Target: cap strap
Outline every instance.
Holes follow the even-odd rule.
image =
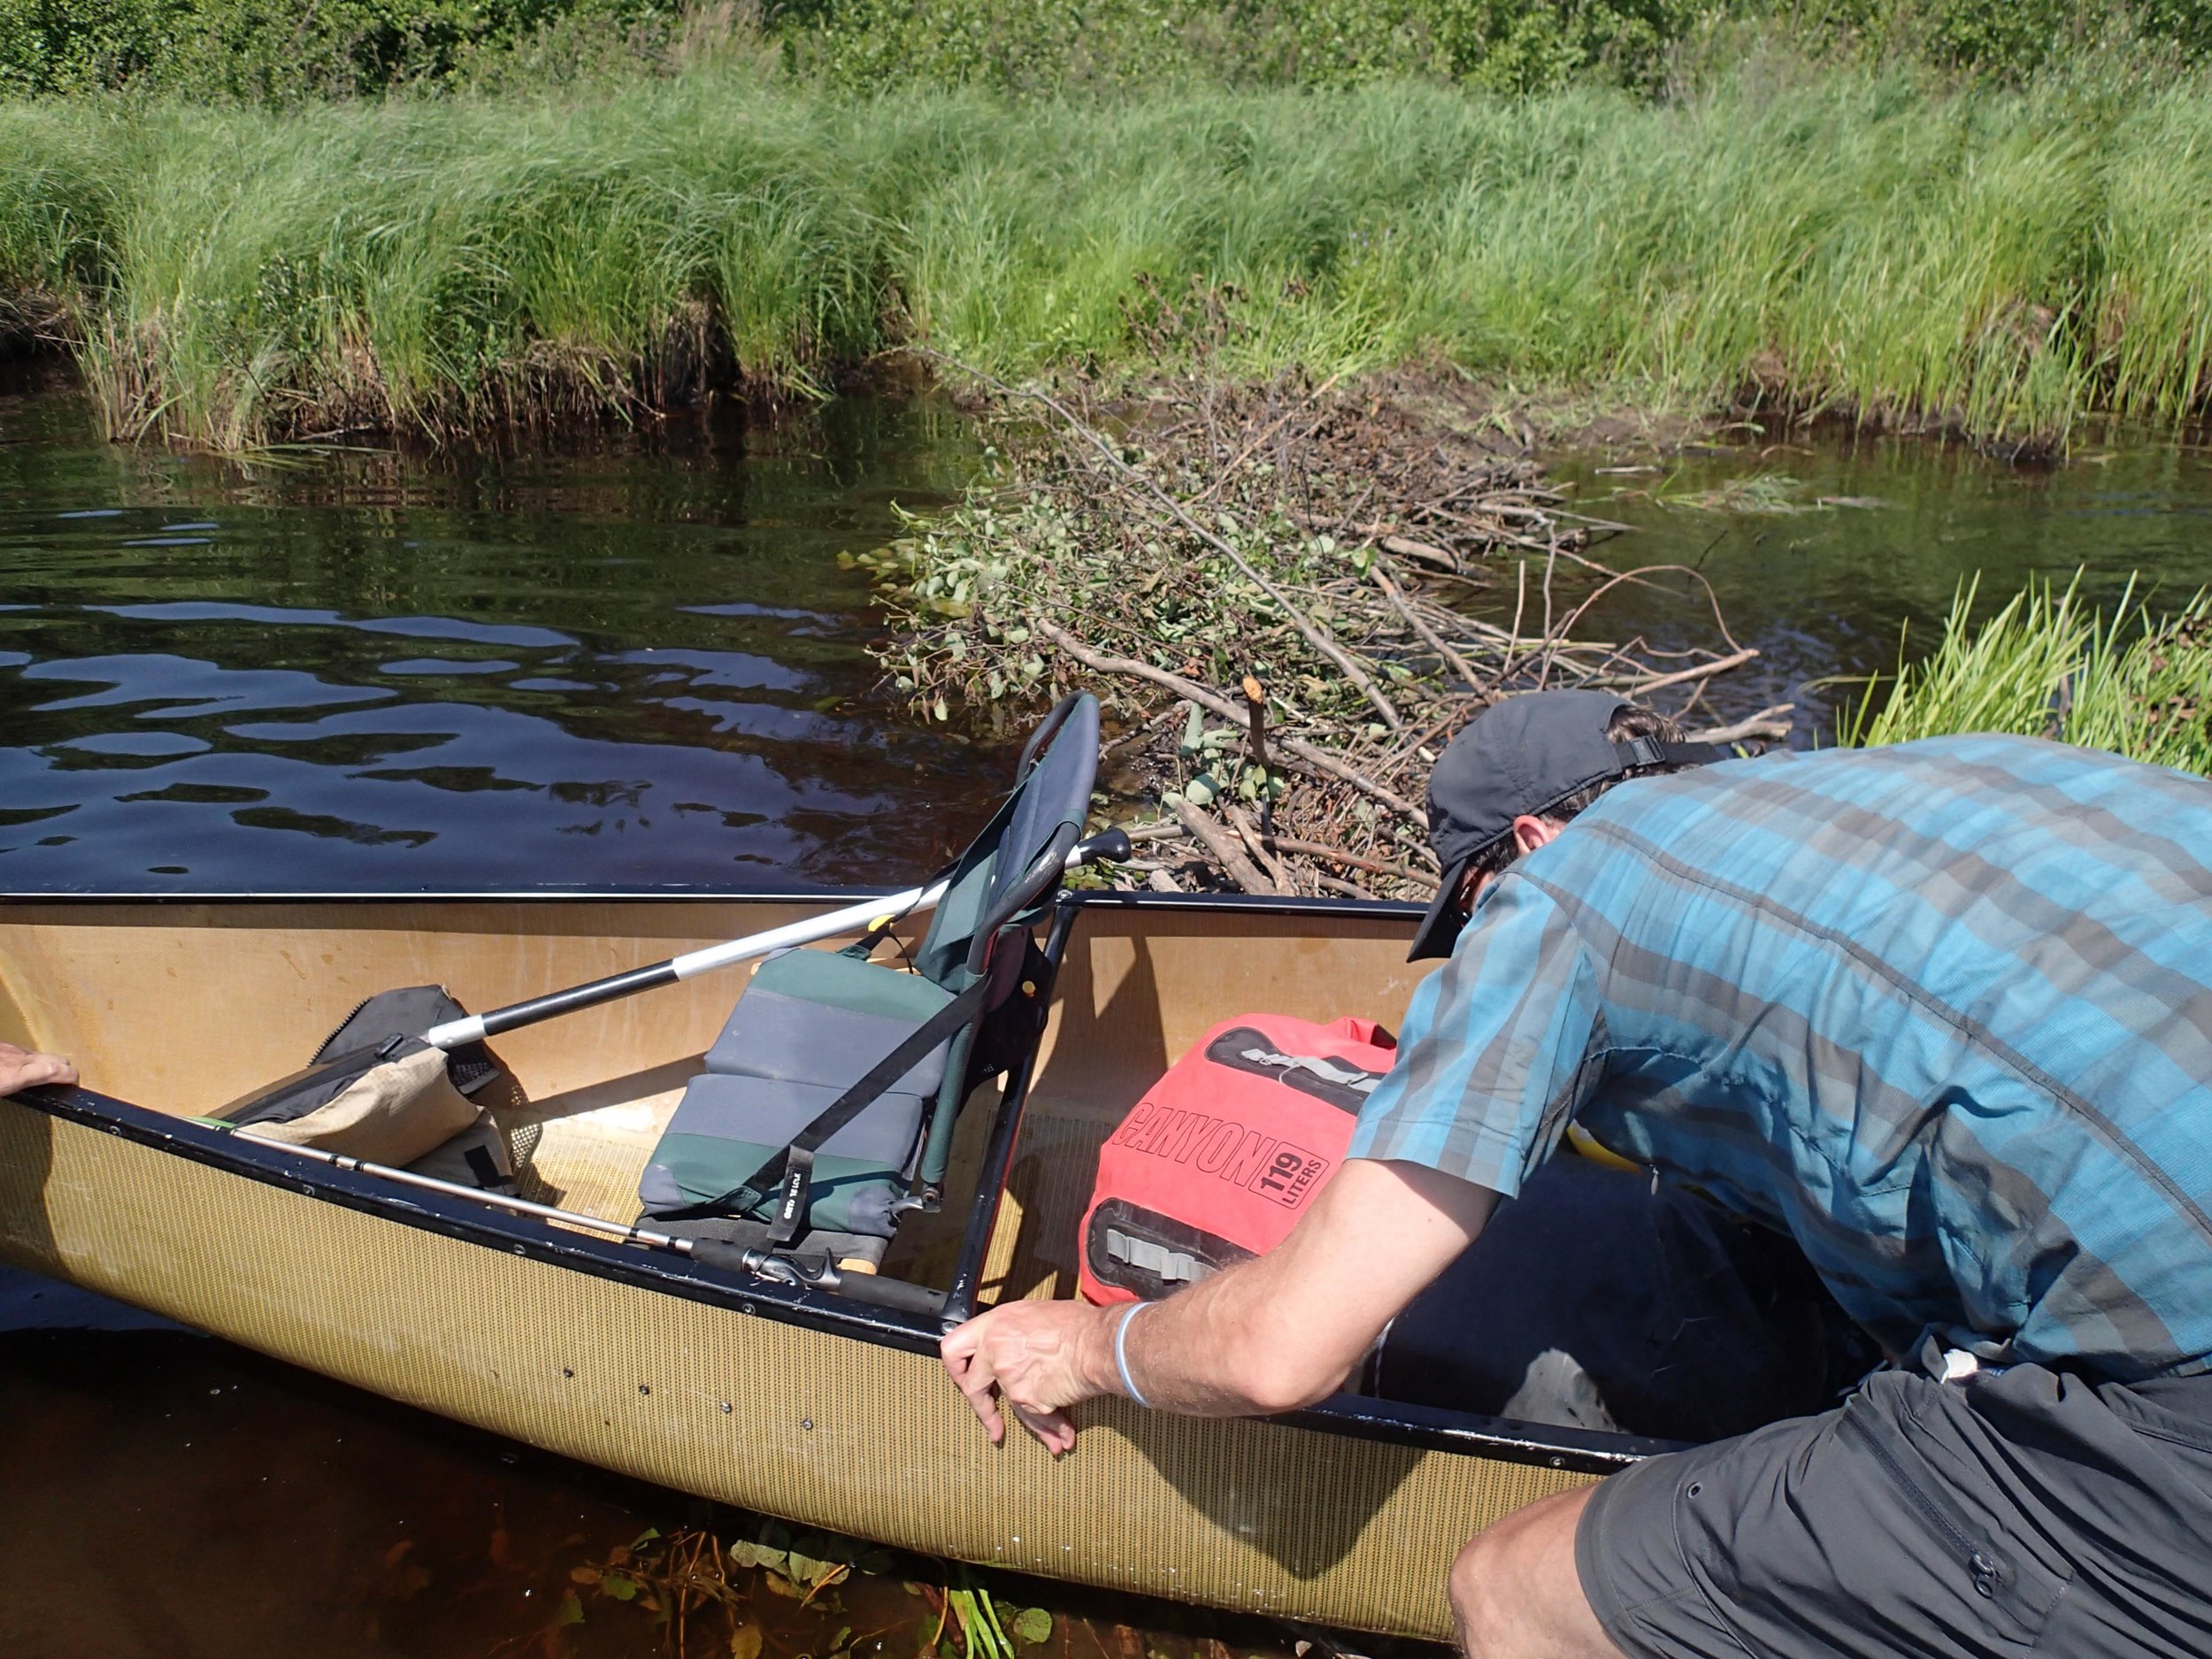
[[[1665,764],[1684,766],[1705,764],[1733,757],[1731,750],[1716,744],[1668,741],[1645,735],[1614,743],[1613,747],[1621,770]]]

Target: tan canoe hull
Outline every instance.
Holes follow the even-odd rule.
[[[0,1256],[348,1382],[557,1452],[698,1494],[910,1548],[1063,1578],[1362,1629],[1446,1635],[1445,1571],[1466,1536],[1521,1504],[1587,1480],[1615,1460],[1601,1446],[1316,1414],[1293,1421],[1195,1422],[1103,1401],[1085,1409],[1077,1451],[1057,1463],[1021,1436],[993,1448],[940,1371],[924,1332],[837,1317],[655,1259],[538,1223],[463,1216],[364,1179],[272,1164],[241,1170],[167,1120],[79,1095],[65,1111],[43,1100],[0,1102]],[[200,1111],[297,1064],[363,995],[391,985],[438,979],[480,1009],[791,918],[809,908],[766,902],[12,902],[0,907],[0,1035],[72,1052],[97,1094],[174,1115]],[[986,1263],[990,1294],[1070,1294],[1073,1231],[1097,1138],[1173,1056],[1214,1020],[1256,1007],[1324,1018],[1355,1010],[1395,1020],[1417,975],[1403,964],[1405,918],[1371,911],[1098,908],[1072,926],[1049,1033]],[[535,1101],[588,1101],[606,1079],[652,1075],[706,1046],[740,984],[697,980],[500,1041]]]

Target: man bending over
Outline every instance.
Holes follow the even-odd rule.
[[[2186,1655],[2212,1654],[2212,784],[2039,740],[1981,736],[1701,765],[1663,721],[1601,692],[1555,692],[1509,700],[1475,721],[1438,764],[1428,804],[1444,882],[1413,953],[1451,956],[1414,996],[1396,1064],[1362,1114],[1352,1156],[1283,1245],[1164,1302],[1124,1309],[1029,1301],[990,1310],[945,1337],[945,1363],[995,1440],[1002,1403],[1056,1453],[1075,1442],[1067,1407],[1106,1393],[1194,1415],[1271,1414],[1335,1392],[1383,1329],[1479,1232],[1576,1122],[1602,1144],[1793,1236],[1842,1306],[1892,1357],[1837,1409],[1666,1456],[1502,1518],[1461,1550],[1448,1587],[1468,1653],[1504,1656]]]

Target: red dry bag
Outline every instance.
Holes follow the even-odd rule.
[[[1394,1039],[1373,1022],[1348,1017],[1325,1025],[1285,1016],[1250,1013],[1218,1024],[1148,1092],[1102,1147],[1092,1202],[1083,1218],[1079,1286],[1087,1300],[1102,1303],[1162,1296],[1279,1244],[1345,1156],[1358,1112],[1394,1058]]]

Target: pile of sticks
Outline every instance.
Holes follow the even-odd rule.
[[[1014,389],[965,370],[1000,400],[1009,479],[918,530],[874,565],[902,628],[883,654],[902,690],[944,718],[951,700],[1007,709],[1078,685],[1099,691],[1118,726],[1105,758],[1140,856],[1118,878],[1159,888],[1426,899],[1437,882],[1421,804],[1429,768],[1459,727],[1500,698],[1549,686],[1605,687],[1678,713],[1694,712],[1717,680],[1754,659],[1712,611],[1713,646],[1667,656],[1642,643],[1585,638],[1583,619],[1607,592],[1659,572],[1609,568],[1590,549],[1626,528],[1572,511],[1533,465],[1376,395],[1339,386],[1173,384],[1111,406],[1075,390]],[[1750,741],[1783,735],[1786,705],[1696,732],[1707,741]]]

